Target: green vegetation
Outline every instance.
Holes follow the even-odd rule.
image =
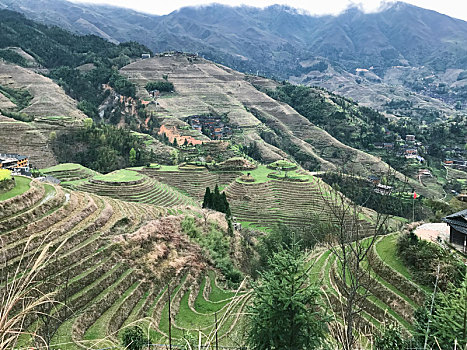
[[[276,161],[267,165],[267,167],[272,169],[279,170],[287,171],[291,170],[295,170],[297,167],[297,165],[293,163],[289,162],[285,160],[280,160]]]
[[[17,106],[18,110],[21,110],[27,107],[30,103],[33,97],[27,90],[23,89],[15,89],[0,85],[0,92],[13,102]]]
[[[26,177],[19,176],[15,176],[14,178],[15,182],[15,187],[12,189],[4,193],[0,193],[0,201],[6,200],[22,194],[27,191],[30,187],[30,185],[31,179],[30,179]]]
[[[309,270],[306,266],[304,255],[300,252],[299,247],[294,243],[288,248],[282,248],[269,259],[269,270],[261,275],[260,281],[254,285],[253,300],[249,308],[248,333],[248,343],[252,349],[275,349],[302,350],[319,348],[324,341],[327,328],[326,316],[322,314],[321,303],[321,290],[317,284],[310,285]]]
[[[246,171],[242,172],[246,175],[250,174],[249,175],[254,178],[255,182],[259,182],[258,183],[270,181],[270,177],[269,179],[268,176],[273,170],[267,168],[267,166],[263,165],[258,165],[256,169]],[[237,179],[237,181],[241,181],[241,179]]]
[[[151,91],[157,90],[161,92],[171,92],[175,89],[173,83],[166,80],[160,80],[158,81],[150,82],[145,85],[146,90],[150,92]]]
[[[94,35],[81,36],[73,34],[57,27],[47,26],[27,19],[21,14],[6,10],[0,10],[0,21],[2,25],[2,34],[0,40],[0,48],[11,47],[19,47],[33,56],[37,62],[50,70],[50,77],[63,87],[66,93],[78,101],[80,109],[90,117],[97,118],[97,108],[108,95],[101,88],[101,84],[108,83],[119,93],[128,96],[135,96],[135,86],[118,73],[117,69],[129,63],[131,58],[140,57],[142,53],[150,52],[149,48],[134,42],[124,43],[116,45],[106,40]],[[76,68],[87,63],[93,63],[95,68],[87,72],[82,72]],[[24,63],[15,56],[2,50],[4,56],[8,54],[8,59],[20,63]]]
[[[388,235],[376,243],[375,247],[378,254],[385,263],[390,266],[393,270],[397,272],[409,280],[413,280],[411,274],[397,253],[397,245],[398,235]]]
[[[203,208],[212,209],[226,214],[227,218],[231,216],[230,206],[227,200],[225,192],[220,193],[218,184],[216,185],[214,190],[212,193],[209,187],[207,186],[202,205]]]
[[[376,337],[374,344],[374,350],[384,350],[405,349],[406,343],[402,335],[401,329],[396,325],[391,323],[380,332]]]
[[[16,64],[20,66],[27,67],[28,65],[28,61],[22,56],[16,52],[12,50],[8,49],[0,49],[0,58],[8,62]]]
[[[132,350],[141,350],[146,343],[147,345],[147,341],[145,337],[142,329],[138,326],[133,326],[133,327],[125,329],[123,332],[122,337],[122,345],[125,349]]]
[[[182,221],[182,231],[207,251],[214,264],[221,272],[231,286],[236,286],[243,280],[243,274],[235,266],[231,258],[231,237],[225,236],[221,230],[216,225],[212,224],[202,230],[195,224],[195,218],[188,216]]]
[[[407,184],[396,181],[393,177],[389,176],[384,178],[386,184],[391,185],[391,193],[385,194],[376,192],[376,185],[366,179],[341,173],[328,172],[321,176],[324,181],[341,192],[347,197],[357,204],[366,207],[373,209],[378,212],[412,220],[414,215],[414,220],[419,220],[427,218],[432,213],[424,206],[420,195],[414,202],[412,188]]]
[[[400,143],[396,141],[400,136],[403,140],[407,134],[416,135],[417,141],[421,142],[422,147],[418,147],[418,153],[428,161],[424,164],[434,169],[441,169],[441,162],[446,158],[460,156],[460,151],[455,151],[459,146],[465,144],[467,117],[460,114],[446,120],[439,120],[439,115],[433,118],[430,123],[420,129],[420,119],[405,117],[394,121],[387,118],[382,114],[368,107],[360,106],[354,101],[319,88],[294,85],[284,81],[273,90],[258,88],[273,98],[277,100],[288,104],[316,125],[324,129],[340,141],[348,145],[380,157],[394,168],[409,176],[414,176],[414,170],[410,162],[401,155]],[[261,135],[263,139],[292,154],[298,162],[304,163],[284,142],[279,140],[274,143],[274,137],[266,132]],[[395,147],[390,151],[378,150],[375,145],[389,142]],[[338,159],[345,156],[336,151],[333,157]],[[284,139],[284,135],[280,135],[279,130],[274,131]],[[255,154],[254,146],[249,152]],[[302,164],[306,169],[311,168]]]
[[[438,283],[438,287],[442,290],[446,290],[450,284],[459,285],[462,281],[467,271],[466,267],[462,261],[457,256],[441,247],[437,244],[424,240],[419,239],[412,231],[411,234],[401,235],[397,242],[397,251],[398,255],[403,261],[410,271],[415,281],[419,284],[430,287],[435,284],[437,273],[437,265],[440,269]]]
[[[125,169],[121,169],[107,174],[105,175],[98,175],[93,177],[93,180],[101,181],[106,182],[128,182],[141,180],[143,177],[142,175],[134,171]]]
[[[0,181],[2,181],[6,180],[11,179],[11,172],[9,170],[5,169],[0,169]]]
[[[93,125],[87,128],[79,129],[75,129],[67,133],[58,135],[53,142],[53,148],[60,162],[73,163],[79,163],[88,168],[104,173],[130,166],[130,153],[131,149],[135,149],[136,155],[133,159],[133,165],[144,165],[152,161],[155,156],[151,153],[147,152],[143,140],[128,130],[119,128],[109,125],[101,124],[97,125]],[[75,149],[80,144],[79,151]]]

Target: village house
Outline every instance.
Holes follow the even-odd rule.
[[[449,242],[456,248],[464,253],[467,253],[467,209],[462,211],[458,212],[445,217],[443,220],[445,222],[450,226],[450,235]]]
[[[387,150],[391,150],[394,149],[394,144],[392,143],[383,143],[383,147]]]
[[[368,175],[368,179],[372,184],[376,185],[380,184],[380,178],[378,176],[374,175],[370,175],[369,177]]]
[[[389,195],[392,193],[393,187],[388,185],[384,185],[380,183],[375,187],[374,192],[375,192],[382,195]]]
[[[209,137],[214,140],[219,140],[231,137],[232,135],[232,129],[228,126],[223,123],[220,117],[200,115],[196,115],[188,117],[188,122],[194,130],[205,133]]]
[[[16,154],[0,154],[0,169],[7,169],[12,171],[13,172],[18,172],[25,173],[30,171],[29,158],[26,156],[24,156]]]
[[[406,142],[415,142],[415,135],[406,135],[406,139],[405,137]]]

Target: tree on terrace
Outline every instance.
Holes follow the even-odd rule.
[[[249,308],[248,331],[247,341],[252,350],[293,350],[314,349],[318,348],[323,344],[325,335],[327,331],[327,320],[320,304],[321,296],[321,291],[318,285],[310,284],[309,267],[307,267],[305,257],[301,252],[298,244],[294,242],[289,246],[282,246],[269,260],[269,270],[260,274],[260,281],[254,284],[254,298],[252,304]]]

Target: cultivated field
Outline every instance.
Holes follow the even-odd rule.
[[[397,235],[382,236],[378,239],[369,256],[363,263],[370,267],[371,275],[368,280],[369,290],[372,295],[365,300],[362,307],[363,311],[361,315],[362,323],[362,333],[374,334],[375,330],[381,327],[381,325],[390,322],[398,324],[405,334],[412,330],[415,310],[423,304],[429,290],[414,283],[411,275],[396,254],[395,247]],[[342,312],[342,304],[345,299],[345,284],[350,282],[341,280],[339,272],[340,267],[335,256],[329,250],[323,249],[313,252],[311,262],[313,266],[311,270],[312,278],[322,284],[322,288],[326,293],[327,298],[337,322],[340,322],[340,316]]]
[[[133,63],[121,69],[121,73],[140,86],[139,93],[141,98],[150,98],[144,86],[147,82],[162,79],[165,75],[174,85],[176,93],[167,95],[157,101],[161,104],[154,113],[162,117],[170,116],[180,118],[203,113],[226,114],[231,124],[241,130],[241,134],[234,137],[237,143],[247,144],[257,140],[265,161],[274,161],[284,157],[285,153],[260,138],[261,131],[271,129],[288,137],[293,144],[306,154],[315,158],[321,163],[322,170],[335,169],[343,159],[332,158],[332,154],[347,154],[346,158],[353,161],[345,166],[357,173],[380,172],[387,172],[387,165],[377,158],[343,144],[324,131],[316,126],[289,106],[274,100],[258,90],[246,80],[246,76],[229,68],[198,58],[189,58],[183,55],[168,57],[158,57]],[[260,85],[270,85],[270,80],[258,78],[252,83]]]
[[[123,328],[138,324],[150,335],[152,343],[168,343],[169,322],[168,311],[169,294],[171,302],[172,336],[174,344],[182,344],[184,340],[196,338],[201,334],[202,343],[213,343],[215,336],[215,321],[217,317],[218,338],[221,345],[233,346],[242,341],[243,312],[251,296],[246,284],[242,283],[238,291],[223,288],[221,274],[212,268],[201,248],[182,232],[183,217],[192,216],[202,222],[200,209],[173,209],[138,203],[130,203],[83,192],[65,190],[60,186],[45,184],[17,176],[18,186],[8,199],[0,201],[0,236],[2,240],[0,263],[1,273],[11,273],[16,269],[28,271],[28,261],[33,260],[44,246],[48,245],[50,254],[54,254],[35,279],[34,286],[43,293],[53,291],[58,304],[42,310],[52,317],[27,317],[24,325],[27,331],[43,337],[56,349],[100,349],[117,346]],[[413,282],[410,274],[395,254],[396,235],[381,236],[365,264],[371,267],[371,296],[364,302],[362,317],[366,331],[388,319],[399,324],[405,332],[412,328],[414,310],[424,302],[426,290]],[[321,284],[338,323],[346,282],[339,279],[339,264],[327,248],[318,248],[310,253],[311,278]],[[41,344],[31,342],[31,336],[22,335],[17,346],[23,347]],[[62,167],[74,169],[70,164]],[[269,183],[261,181],[258,186]]]
[[[0,233],[1,241],[0,272],[13,276],[14,270],[27,271],[43,247],[49,246],[48,252],[55,255],[41,268],[33,285],[42,293],[54,291],[57,303],[42,310],[52,317],[27,317],[24,325],[25,329],[60,349],[105,348],[119,343],[119,334],[124,327],[137,323],[149,328],[153,342],[166,342],[168,322],[168,294],[171,293],[174,342],[181,344],[184,331],[197,333],[200,328],[205,334],[202,341],[207,341],[213,329],[215,312],[219,321],[219,337],[222,345],[231,344],[233,331],[239,319],[239,314],[249,297],[249,293],[224,290],[218,273],[205,258],[200,247],[181,232],[181,221],[186,215],[201,216],[199,211],[164,208],[138,203],[130,203],[82,192],[65,190],[61,187],[17,177],[22,184],[9,199],[0,201]],[[20,336],[19,347],[40,346],[42,341],[32,343],[29,335]]]

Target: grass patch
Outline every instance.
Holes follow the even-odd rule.
[[[82,165],[74,163],[62,163],[64,164],[59,164],[55,166],[50,167],[45,169],[42,169],[41,172],[46,173],[64,171],[69,171],[76,170],[84,168]]]
[[[110,173],[105,175],[98,175],[93,177],[93,180],[108,182],[124,182],[137,181],[142,179],[143,177],[144,176],[134,171],[125,169],[121,169]]]
[[[383,262],[406,278],[412,281],[412,277],[409,271],[402,261],[397,255],[396,248],[397,239],[398,235],[389,235],[384,237],[376,243],[375,247],[378,254],[383,261]]]
[[[14,176],[15,182],[15,187],[9,191],[6,192],[2,194],[0,194],[0,201],[6,200],[22,194],[27,191],[30,187],[30,185],[31,179],[24,177],[18,176]]]

